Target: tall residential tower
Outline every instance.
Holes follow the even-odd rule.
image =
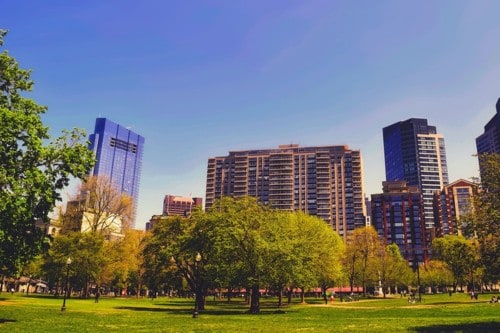
[[[91,175],[106,175],[116,184],[120,190],[133,198],[134,206],[134,219],[137,206],[141,171],[144,142],[144,138],[130,130],[105,118],[97,118],[96,120],[94,133],[90,135],[90,147],[95,153],[97,160],[95,166],[91,171]]]
[[[263,203],[277,209],[293,211],[298,210],[320,217],[333,227],[344,239],[354,228],[365,225],[365,205],[363,196],[362,165],[360,150],[352,150],[343,145],[310,147],[301,147],[293,145],[281,145],[276,149],[250,150],[230,152],[228,156],[209,158],[208,163],[206,193],[206,208],[210,209],[215,199],[225,196],[239,197],[248,195],[256,197]]]
[[[448,184],[448,175],[444,139],[441,134],[436,133],[436,126],[429,126],[426,119],[420,119],[412,118],[405,121],[401,121],[384,128],[383,133],[385,162],[386,178],[387,181],[405,180],[408,185],[417,185],[423,197],[424,216],[426,228],[434,228],[433,201],[434,192],[442,189],[444,185]]]

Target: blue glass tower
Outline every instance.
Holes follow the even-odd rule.
[[[143,151],[145,139],[141,136],[128,129],[105,118],[97,118],[96,120],[94,133],[89,136],[90,148],[94,151],[97,161],[92,171],[91,169],[91,175],[106,175],[125,193],[132,197],[134,202],[134,219],[138,200]]]

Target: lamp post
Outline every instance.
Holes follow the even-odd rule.
[[[65,290],[63,300],[63,304],[61,308],[61,310],[63,313],[66,309],[66,300],[68,292],[68,285],[69,271],[69,267],[72,261],[70,257],[68,257],[66,263],[67,270],[66,271],[65,286]]]
[[[195,273],[194,277],[195,295],[195,300],[194,307],[193,318],[197,318],[198,316],[198,296],[199,286],[199,282],[198,265],[202,258],[200,253],[198,252],[195,258]]]
[[[417,283],[418,301],[421,302],[421,290],[420,279],[419,262],[416,251],[417,250],[413,249],[413,258],[416,271],[417,275]]]

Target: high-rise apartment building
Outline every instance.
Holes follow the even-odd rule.
[[[397,244],[403,257],[409,262],[410,266],[417,268],[416,264],[425,262],[428,258],[428,252],[424,219],[424,215],[423,202],[421,193],[416,185],[410,186],[404,181],[389,181],[383,182],[383,194],[371,194],[371,205],[372,225],[380,236],[389,244],[393,243]]]
[[[443,187],[442,191],[434,193],[434,209],[435,213],[436,237],[442,237],[446,235],[462,235],[461,224],[461,220],[472,211],[473,205],[473,198],[478,192],[478,185],[463,179],[460,179],[452,183]]]
[[[422,194],[424,209],[424,216],[426,228],[434,228],[433,205],[433,196],[435,191],[440,191],[444,185],[448,184],[448,175],[444,140],[443,135],[436,133],[436,126],[429,126],[426,119],[420,119],[412,118],[405,121],[401,121],[384,128],[383,133],[386,177],[386,181],[404,180],[410,185],[417,185]]]
[[[345,238],[354,228],[365,225],[365,207],[363,195],[363,175],[361,154],[359,150],[352,150],[345,145],[306,147],[293,144],[289,145],[281,145],[276,149],[248,150],[230,152],[228,156],[209,158],[207,172],[206,197],[206,209],[210,208],[215,200],[223,196],[255,196],[263,203],[277,209],[293,211],[303,211],[323,219]]]
[[[476,138],[476,145],[478,154],[485,153],[500,153],[500,97],[496,104],[496,113],[493,117],[484,127],[484,133]]]
[[[144,144],[144,137],[135,133],[129,129],[113,122],[105,118],[97,118],[96,120],[94,133],[90,135],[90,147],[94,152],[97,160],[95,166],[91,171],[91,175],[106,175],[117,185],[120,190],[133,198],[134,206],[134,220],[138,201],[140,179]]]
[[[189,216],[193,210],[197,207],[202,207],[203,198],[181,197],[183,196],[165,195],[163,203],[163,215],[170,216],[176,215]]]

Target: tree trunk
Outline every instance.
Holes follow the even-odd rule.
[[[291,286],[288,290],[287,297],[288,295],[288,304],[291,304],[292,303],[292,299],[293,289]]]
[[[256,314],[260,313],[260,295],[259,284],[255,284],[252,286],[251,293],[252,293],[251,296],[250,313],[252,314]]]
[[[283,289],[281,289],[279,290],[278,299],[278,307],[279,309],[282,305],[282,303]]]
[[[325,304],[328,304],[327,293],[326,295],[327,289],[327,287],[326,286],[322,286],[322,293]]]
[[[300,288],[301,292],[300,293],[301,300],[301,304],[305,304],[306,303],[305,300],[305,292],[304,288]]]

